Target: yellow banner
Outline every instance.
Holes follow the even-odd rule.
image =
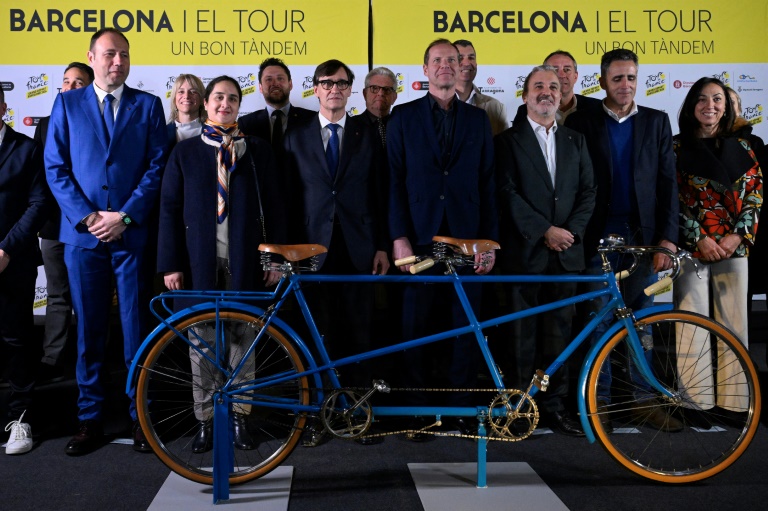
[[[423,62],[423,52],[429,42],[437,38],[472,40],[482,64],[515,65],[539,64],[552,50],[563,49],[571,52],[579,63],[598,64],[602,53],[617,48],[627,48],[638,54],[641,63],[676,64],[740,62],[745,63],[768,63],[768,46],[764,42],[768,20],[768,0],[752,0],[745,2],[647,0],[643,2],[617,2],[613,0],[565,1],[555,0],[541,4],[505,0],[446,0],[442,1],[410,0],[406,9],[393,9],[391,2],[373,1],[374,62],[416,64]]]
[[[217,65],[258,63],[269,57],[278,57],[291,64],[315,64],[335,57],[350,65],[368,64],[368,0],[346,0],[332,8],[326,3],[303,0],[264,0],[257,2],[228,2],[229,7],[203,0],[188,0],[181,2],[134,0],[113,3],[93,0],[65,1],[31,0],[22,2],[4,2],[0,10],[0,38],[3,48],[0,65],[28,65],[66,63],[75,60],[84,60],[92,34],[104,27],[116,27],[124,33],[130,42],[132,62],[143,65]]]

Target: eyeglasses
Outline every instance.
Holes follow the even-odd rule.
[[[371,85],[367,87],[370,91],[371,93],[375,95],[379,93],[380,91],[384,93],[385,95],[389,95],[395,93],[396,89],[392,87],[384,87],[376,85]]]
[[[336,81],[330,80],[321,80],[317,83],[325,90],[332,90],[335,84],[339,90],[345,90],[351,86],[350,82],[346,80],[340,80]]]

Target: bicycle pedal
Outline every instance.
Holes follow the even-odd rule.
[[[540,391],[545,392],[547,391],[549,384],[549,375],[545,374],[542,370],[538,369],[535,374],[532,382]]]
[[[372,383],[373,386],[373,390],[385,393],[390,393],[391,389],[391,388],[388,383],[383,380],[374,380]]]

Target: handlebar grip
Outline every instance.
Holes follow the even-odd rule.
[[[404,266],[410,264],[412,264],[416,262],[416,256],[411,256],[400,259],[398,259],[394,261],[394,265],[397,267]]]
[[[655,294],[667,287],[668,287],[672,284],[673,280],[671,277],[668,276],[663,278],[657,282],[645,288],[644,292],[646,296],[650,296]]]
[[[415,274],[432,267],[435,263],[434,259],[429,258],[422,261],[411,266],[410,271],[411,274]]]
[[[615,277],[616,281],[620,281],[625,279],[629,277],[631,273],[627,270],[623,270],[615,274]]]

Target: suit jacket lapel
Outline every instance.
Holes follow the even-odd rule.
[[[339,161],[339,166],[337,170],[335,180],[338,181],[346,172],[353,155],[357,151],[360,146],[362,134],[360,123],[353,122],[348,114],[345,123],[345,127],[342,140]]]
[[[559,128],[555,135],[556,137],[556,158],[558,171],[575,165],[578,169],[579,164],[577,155],[574,151],[573,136],[567,135]],[[564,172],[562,174],[556,173],[555,190],[562,190],[573,186],[569,177],[573,174]]]
[[[320,123],[319,116],[315,116],[312,121],[303,126],[303,130],[306,132],[306,136],[297,136],[296,139],[301,140],[308,145],[309,153],[318,163],[318,168],[326,179],[332,182],[330,170],[327,164],[322,138],[322,128]]]
[[[98,138],[106,152],[108,149],[108,135],[102,113],[98,104],[99,101],[96,95],[92,85],[87,87],[86,91],[82,98],[81,105],[85,115],[92,127],[95,133],[99,135]]]
[[[429,143],[437,162],[441,162],[442,156],[432,119],[432,113],[430,109],[430,101],[429,103],[428,92],[422,99],[421,109],[423,113],[418,118],[419,121]]]
[[[133,115],[136,109],[136,104],[137,100],[133,90],[125,85],[119,106],[112,139],[110,141],[110,146],[112,145],[112,141],[119,139],[123,130],[128,126]]]
[[[643,146],[645,138],[645,133],[647,126],[647,119],[645,113],[640,109],[637,114],[635,114],[634,124],[633,145],[633,165],[637,164],[640,155],[643,151]]]
[[[534,171],[539,175],[546,184],[547,188],[553,190],[552,179],[548,169],[544,155],[542,151],[537,137],[527,119],[516,129],[520,135],[518,140],[523,151],[532,162]],[[559,141],[556,140],[556,149],[558,153],[558,161],[560,161],[559,156],[560,146]]]
[[[6,126],[6,131],[5,136],[1,145],[0,146],[0,169],[3,166],[7,158],[9,157],[16,142],[16,137],[15,133],[10,126]]]

